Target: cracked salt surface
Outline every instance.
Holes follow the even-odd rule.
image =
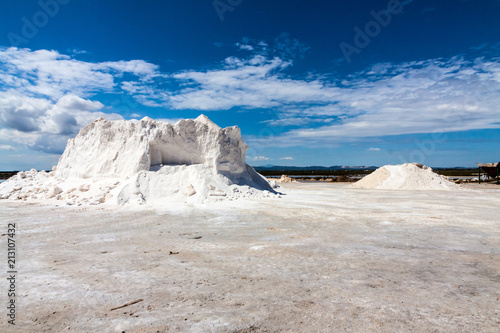
[[[20,232],[17,240],[20,252],[19,298],[20,311],[18,327],[27,332],[98,331],[154,332],[158,331],[209,332],[266,331],[311,332],[381,331],[388,332],[451,332],[458,331],[495,332],[497,327],[498,282],[500,255],[500,228],[494,208],[500,201],[500,191],[423,191],[356,189],[347,184],[289,183],[281,190],[286,193],[280,201],[259,197],[244,201],[220,201],[207,206],[190,206],[185,210],[127,210],[122,206],[53,207],[26,204],[22,201],[0,201],[0,214],[5,222],[15,222]],[[109,309],[137,299],[145,300],[115,312]],[[6,326],[5,317],[0,317],[0,327]]]

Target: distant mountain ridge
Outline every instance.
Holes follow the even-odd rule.
[[[326,167],[324,166],[309,166],[305,167],[289,166],[282,166],[267,165],[263,166],[255,166],[254,169],[258,171],[274,171],[281,170],[285,171],[306,170],[308,171],[313,170],[323,170],[327,171],[332,170],[375,170],[379,167],[375,166],[338,166],[340,165]]]

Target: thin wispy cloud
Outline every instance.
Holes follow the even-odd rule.
[[[85,50],[75,49],[68,49],[67,52],[73,55],[85,54],[89,54],[91,53]]]
[[[16,149],[12,146],[8,145],[0,145],[0,150],[9,151],[13,151]]]
[[[267,161],[272,159],[266,156],[256,156],[254,157],[253,157],[248,158],[252,161]]]
[[[449,60],[436,59],[392,65],[381,72],[371,71],[353,75],[350,81],[343,81],[342,95],[332,107],[332,111],[339,110],[344,112],[338,116],[342,120],[330,125],[307,129],[292,130],[284,135],[287,139],[304,140],[331,138],[338,140],[348,137],[363,137],[424,133],[464,131],[468,130],[500,128],[500,115],[496,107],[500,101],[500,63],[479,58],[469,61],[458,56]],[[307,108],[303,111],[309,115],[315,111]]]

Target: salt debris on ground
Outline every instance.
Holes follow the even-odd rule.
[[[408,163],[400,165],[387,165],[377,169],[372,173],[366,176],[352,185],[353,187],[371,189],[391,189],[414,190],[454,190],[461,189],[460,186],[450,181],[445,177],[437,174],[429,167],[416,163]]]
[[[75,138],[70,140],[56,167],[50,172],[32,170],[18,173],[0,185],[0,199],[34,200],[50,204],[64,203],[68,205],[95,204],[144,204],[171,205],[179,202],[200,203],[249,197],[279,197],[268,181],[245,162],[246,151],[248,147],[241,137],[240,129],[235,126],[222,129],[212,122],[205,116],[201,115],[196,120],[180,120],[174,125],[146,117],[139,121],[110,121],[100,118],[83,128]]]

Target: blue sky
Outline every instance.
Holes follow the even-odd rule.
[[[111,119],[138,119],[145,116],[172,121],[206,115],[221,127],[238,125],[249,147],[248,163],[252,165],[377,165],[418,162],[433,166],[475,166],[475,162],[497,162],[500,158],[500,0],[315,1],[231,0],[120,1],[64,0],[21,1],[3,0],[0,6],[0,170],[46,169],[56,164],[68,138],[74,137],[81,128],[99,116]]]

